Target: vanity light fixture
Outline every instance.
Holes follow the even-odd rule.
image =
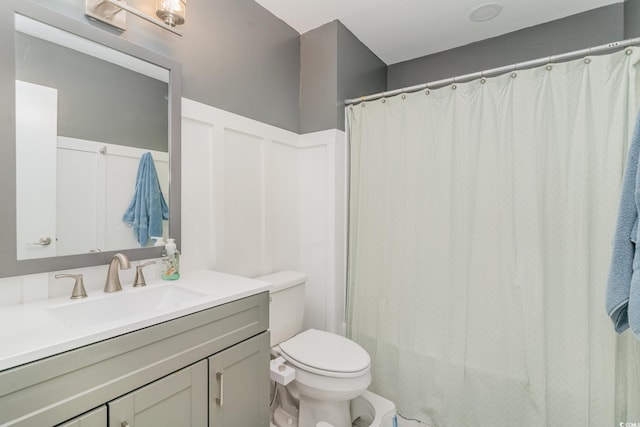
[[[123,31],[127,30],[126,23],[126,12],[129,12],[136,16],[181,36],[183,34],[174,27],[185,23],[186,5],[186,0],[156,0],[156,15],[160,20],[127,4],[125,0],[85,0],[85,14],[91,18],[108,24]]]

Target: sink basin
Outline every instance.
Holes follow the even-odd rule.
[[[139,289],[127,290],[94,298],[89,297],[80,301],[73,301],[49,308],[48,311],[71,327],[82,327],[88,325],[93,325],[116,321],[120,322],[126,319],[177,307],[194,301],[205,296],[207,294],[173,285],[169,285],[161,287],[151,287]]]

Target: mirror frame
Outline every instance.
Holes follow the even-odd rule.
[[[5,231],[0,244],[0,277],[8,277],[56,271],[108,264],[115,253],[125,253],[131,261],[161,257],[162,247],[150,247],[129,249],[27,260],[17,260],[16,211],[15,78],[15,32],[14,13],[23,15],[33,19],[127,54],[169,70],[168,116],[169,154],[169,209],[170,213],[169,228],[171,237],[176,239],[176,243],[180,248],[181,238],[181,183],[180,179],[181,151],[181,66],[179,62],[86,23],[66,16],[28,0],[0,1],[0,55],[3,59],[0,63],[0,140],[2,144],[0,159],[0,193],[10,203],[0,203],[0,229]]]

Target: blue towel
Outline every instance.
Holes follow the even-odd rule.
[[[131,226],[141,247],[145,247],[150,237],[155,236],[162,236],[163,226],[162,220],[169,220],[169,210],[160,187],[156,170],[151,154],[147,152],[143,154],[140,161],[136,179],[135,192],[132,200],[123,217],[123,221],[129,226]]]
[[[622,190],[616,230],[613,242],[613,250],[606,294],[606,309],[614,324],[615,331],[621,333],[630,327],[636,336],[640,337],[640,247],[638,237],[638,225],[640,206],[640,169],[638,163],[640,159],[640,114],[636,120],[634,133],[629,150],[622,186]]]

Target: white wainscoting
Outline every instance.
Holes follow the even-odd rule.
[[[228,273],[254,277],[280,269],[298,269],[299,214],[298,199],[299,190],[298,167],[296,159],[298,135],[189,100],[183,100],[182,176],[182,200],[183,270],[211,268]]]
[[[347,182],[345,133],[336,129],[300,135],[299,155],[301,192],[300,197],[300,219],[301,225],[300,248],[300,270],[306,272],[309,276],[304,326],[324,329],[337,333],[344,334],[344,316],[346,269],[346,197]]]
[[[334,130],[300,135],[186,99],[183,103],[182,174],[182,267],[184,271],[204,268],[251,277],[288,269],[308,273],[305,326],[343,333],[344,288],[345,204],[346,184],[344,132]]]

